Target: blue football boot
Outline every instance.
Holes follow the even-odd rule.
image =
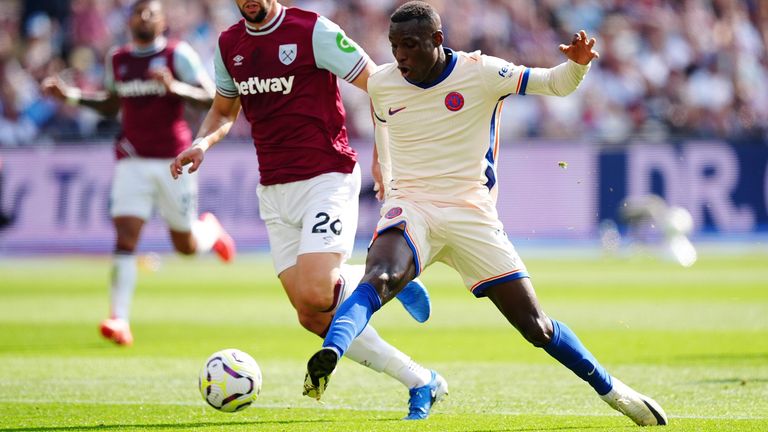
[[[443,399],[448,393],[448,385],[446,380],[432,369],[431,373],[432,379],[427,385],[410,389],[409,408],[409,414],[402,419],[407,420],[421,420],[425,419],[429,416],[432,406],[437,402]]]
[[[422,323],[429,319],[431,311],[431,302],[426,288],[422,282],[417,279],[413,279],[398,293],[396,297],[402,304],[405,309],[417,322]]]

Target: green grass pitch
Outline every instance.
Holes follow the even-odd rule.
[[[432,266],[423,276],[433,298],[433,317],[425,324],[416,324],[394,301],[372,319],[380,334],[424,365],[438,370],[449,382],[450,394],[425,422],[403,422],[408,392],[396,381],[346,360],[341,363],[321,404],[301,395],[305,363],[322,341],[301,329],[274,275],[267,256],[243,256],[233,265],[225,266],[210,258],[191,260],[167,256],[160,270],[140,273],[132,320],[136,344],[122,349],[99,338],[97,326],[107,313],[108,258],[37,258],[0,260],[0,431],[624,431],[637,430],[632,422],[607,407],[588,386],[541,351],[528,345],[502,318],[487,299],[474,299],[462,286],[457,275],[445,266]],[[667,431],[768,431],[768,275],[766,255],[704,257],[690,270],[649,259],[527,259],[527,263],[545,311],[569,325],[612,374],[659,401],[671,418]],[[228,346],[247,351],[260,363],[265,378],[261,395],[253,407],[236,414],[219,413],[204,404],[197,389],[197,373],[207,355]]]

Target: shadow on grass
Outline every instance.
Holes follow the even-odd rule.
[[[522,426],[514,427],[514,426],[499,428],[488,429],[487,426],[481,429],[473,429],[470,427],[466,427],[462,429],[465,432],[512,432],[557,431],[580,430],[586,430],[591,429],[607,431],[630,430],[636,430],[636,426],[629,425],[620,427],[600,425],[591,426],[577,425],[565,426]],[[373,419],[370,421],[383,422],[391,422],[397,424],[403,424],[403,421],[399,419]]]
[[[254,426],[272,424],[283,424],[287,425],[299,423],[328,423],[333,421],[329,420],[316,419],[318,420],[304,420],[262,421],[218,422],[173,423],[159,424],[106,424],[82,426],[60,426],[38,427],[0,428],[0,432],[33,432],[56,431],[81,430],[121,430],[144,429],[168,429],[191,430],[199,428],[206,428],[214,426]]]

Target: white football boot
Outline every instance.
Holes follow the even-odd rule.
[[[100,331],[103,337],[110,340],[119,345],[125,346],[129,346],[133,344],[133,338],[129,324],[127,320],[116,318],[109,318],[102,321],[100,325]]]
[[[643,426],[660,426],[667,425],[667,418],[666,414],[659,404],[651,398],[637,392],[626,385],[615,377],[611,377],[613,386],[610,392],[600,397],[613,408],[630,418],[638,425]]]

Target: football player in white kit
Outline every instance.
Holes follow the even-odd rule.
[[[591,385],[608,404],[641,425],[665,425],[666,414],[652,398],[639,394],[610,375],[565,324],[547,316],[540,306],[525,266],[507,237],[496,212],[496,163],[499,151],[498,138],[500,108],[506,96],[530,94],[565,96],[576,90],[598,53],[593,50],[595,39],[589,39],[584,31],[574,35],[570,44],[559,46],[567,61],[553,68],[529,68],[483,54],[459,52],[444,47],[439,14],[427,3],[415,1],[400,6],[391,17],[389,39],[396,62],[382,66],[369,78],[368,87],[379,129],[386,129],[388,140],[377,142],[381,161],[392,170],[380,219],[367,257],[366,274],[353,295],[339,307],[321,350],[310,358],[304,388],[319,399],[338,360],[375,311],[394,297],[400,289],[432,262],[441,261],[458,271],[468,289],[477,297],[488,297],[503,315],[531,344],[542,349]],[[435,403],[442,394],[437,381],[423,396]]]

